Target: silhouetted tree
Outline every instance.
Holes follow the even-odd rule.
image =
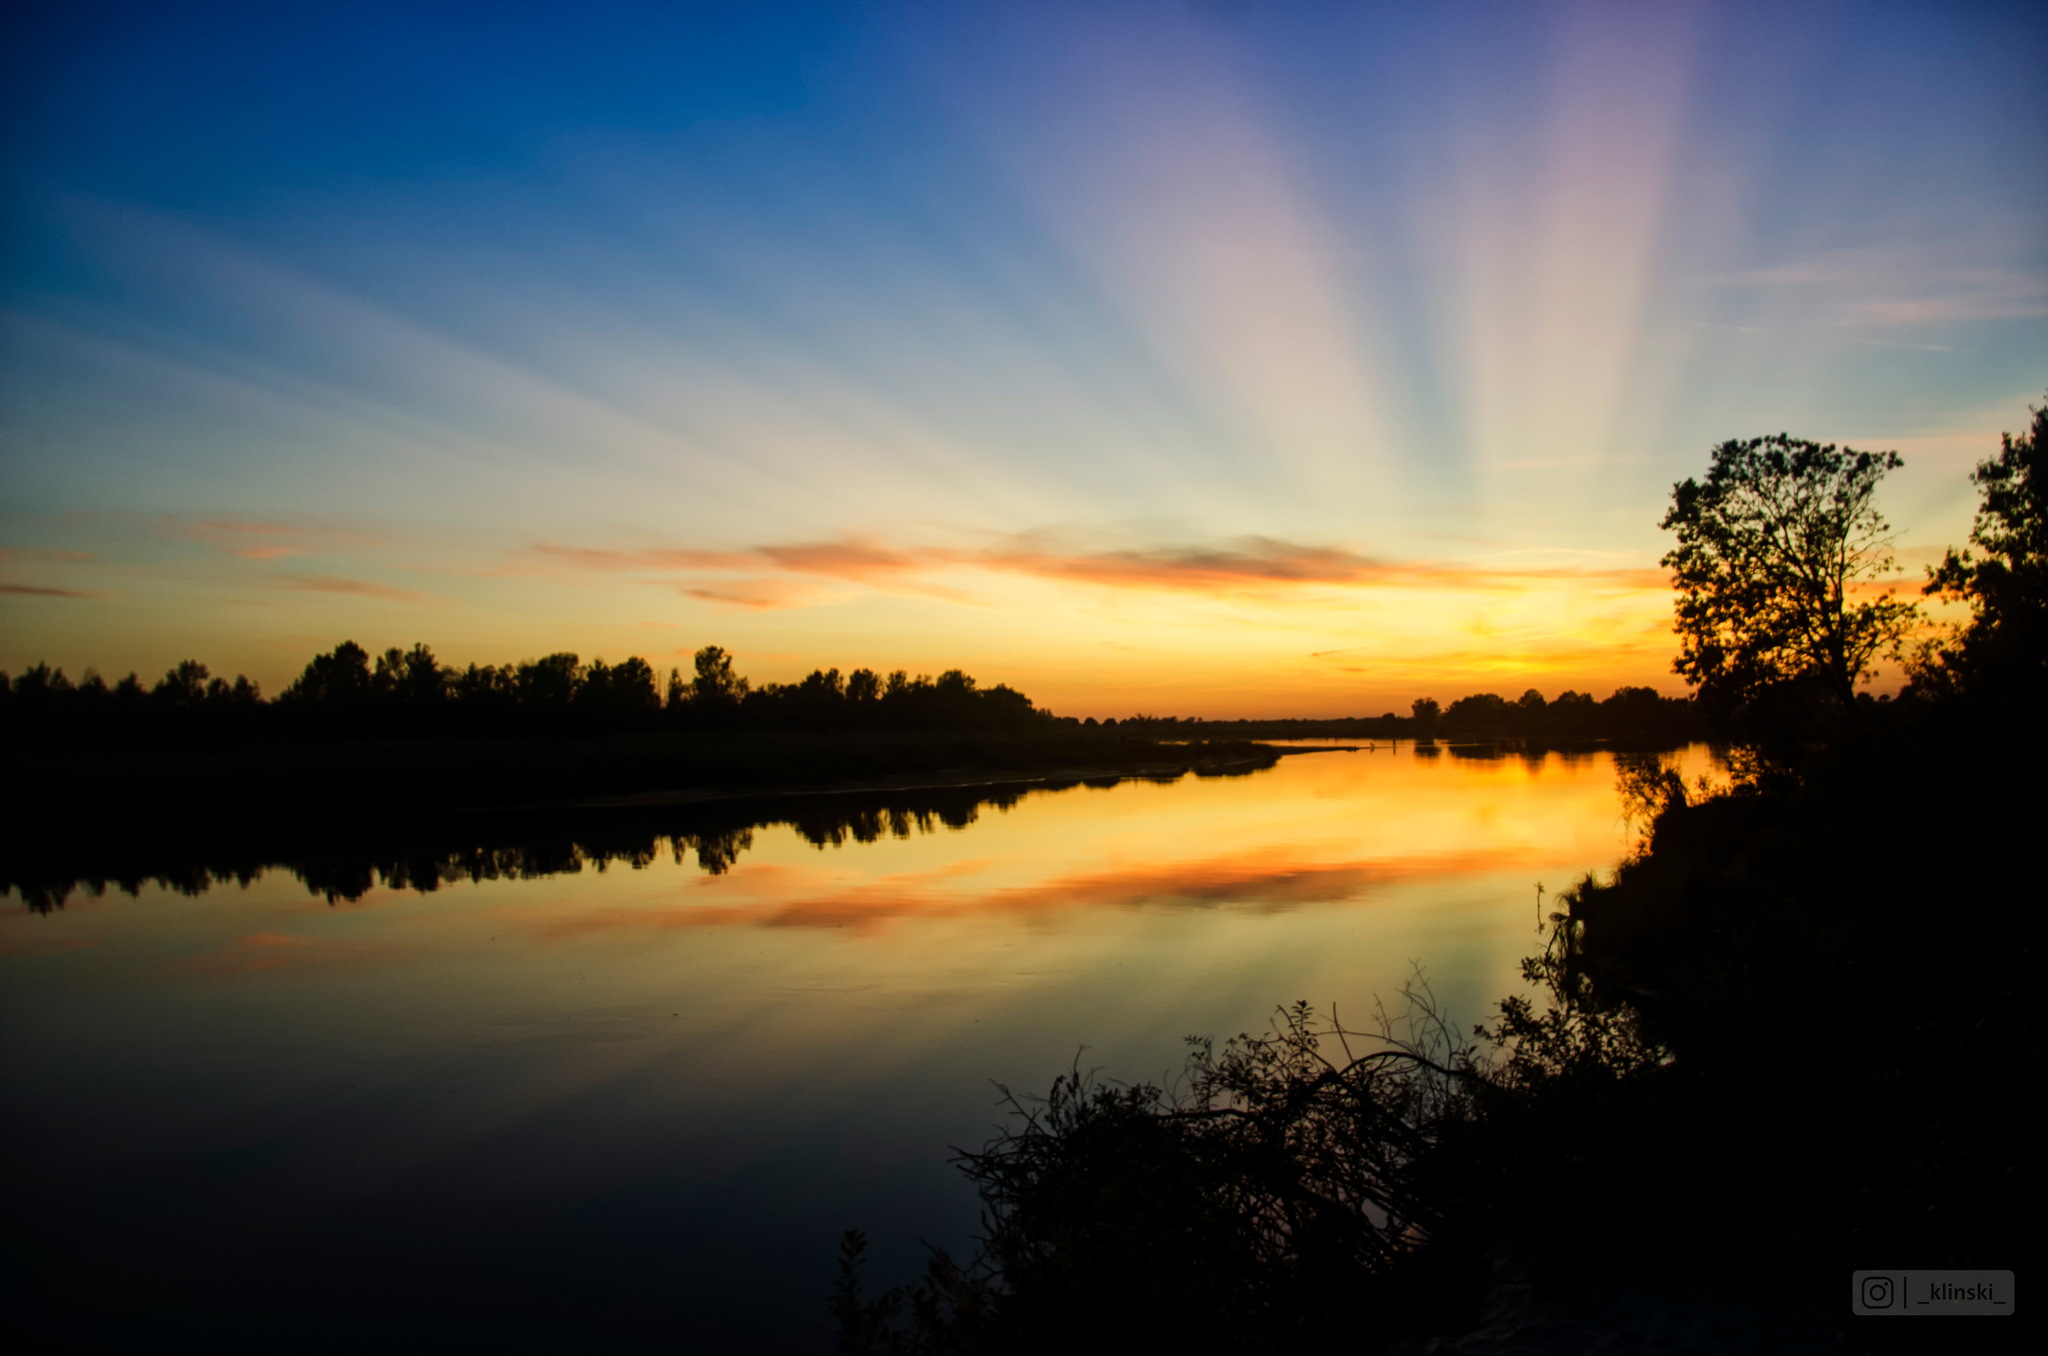
[[[193,660],[185,660],[169,670],[153,689],[151,696],[162,707],[178,709],[195,709],[206,700],[209,671],[206,665]]]
[[[1904,464],[1895,452],[1867,453],[1779,435],[1723,443],[1715,448],[1705,483],[1688,479],[1674,486],[1671,507],[1660,525],[1678,534],[1679,546],[1662,559],[1673,571],[1681,652],[1674,667],[1715,709],[1733,709],[1775,687],[1807,680],[1846,706],[1875,656],[1896,650],[1918,615],[1914,606],[1891,595],[1852,603],[1857,587],[1893,571],[1887,524],[1875,508],[1876,486],[1886,472]]]
[[[515,683],[521,707],[530,711],[566,711],[574,699],[581,677],[578,655],[568,652],[558,652],[539,659],[520,663],[515,672]]]
[[[695,678],[690,686],[690,700],[693,706],[708,710],[735,708],[751,688],[748,680],[734,672],[732,656],[720,646],[701,647],[694,655]]]
[[[1442,722],[1453,727],[1488,726],[1501,726],[1506,724],[1508,715],[1512,709],[1504,699],[1493,693],[1479,693],[1460,698],[1442,712]]]
[[[1971,621],[1927,646],[1915,664],[1914,687],[1930,691],[1985,691],[2035,697],[2048,688],[2048,487],[2044,487],[2042,459],[2048,452],[2048,404],[2034,410],[2031,428],[2019,437],[2003,434],[2001,456],[1978,464],[1971,477],[1983,496],[1970,539],[1985,555],[1950,548],[1940,565],[1931,569],[1925,591],[1969,604]]]
[[[303,672],[281,695],[282,701],[316,707],[354,706],[365,700],[371,691],[372,679],[369,653],[352,641],[344,641],[327,654],[317,655],[307,665]]]

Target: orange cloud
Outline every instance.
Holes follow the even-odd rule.
[[[1312,583],[1350,584],[1382,579],[1397,571],[1380,560],[1337,548],[1309,546],[1255,535],[1225,546],[1199,546],[1068,554],[1023,548],[982,552],[968,559],[987,568],[1122,587],[1204,590]]]
[[[827,600],[832,595],[816,586],[797,581],[769,577],[731,581],[713,586],[684,588],[682,592],[687,596],[727,606],[759,611],[812,605]]]
[[[758,554],[788,571],[859,580],[879,575],[894,574],[929,566],[935,557],[928,555],[924,558],[858,541],[787,546],[758,547]]]
[[[825,577],[886,589],[960,598],[959,592],[916,580],[917,574],[970,569],[1127,590],[1202,593],[1283,593],[1309,586],[1368,586],[1514,592],[1559,582],[1624,591],[1665,590],[1669,582],[1660,570],[1568,567],[1502,568],[1422,561],[1392,562],[1346,549],[1253,536],[1216,544],[1096,551],[1061,551],[1033,533],[992,549],[890,548],[857,539],[715,551],[657,549],[617,551],[546,545],[531,548],[535,553],[582,568],[603,571],[662,569],[753,573],[750,581],[685,588],[688,595],[755,608],[804,605],[818,596],[776,586],[758,572]]]
[[[713,551],[661,548],[624,551],[541,544],[530,548],[531,553],[580,568],[607,571],[671,570],[757,570],[763,565],[761,555],[750,551]]]
[[[301,590],[367,597],[396,601],[425,601],[427,594],[339,576],[315,575],[311,576],[290,576],[281,581],[284,587]]]

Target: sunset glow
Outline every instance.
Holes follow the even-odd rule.
[[[1969,528],[1968,468],[2039,399],[2048,365],[2048,219],[2039,159],[2038,15],[2013,11],[1744,5],[1288,6],[1165,4],[607,10],[607,18],[417,10],[138,9],[115,24],[52,12],[9,59],[9,244],[0,309],[0,664],[154,674],[187,655],[278,689],[317,648],[427,643],[456,664],[567,650],[670,666],[717,642],[756,680],[789,680],[816,666],[968,670],[1069,715],[1379,714],[1420,695],[1653,684],[1677,692],[1659,518],[1667,492],[1722,439],[1781,430],[1905,454],[1883,500],[1911,575]]]

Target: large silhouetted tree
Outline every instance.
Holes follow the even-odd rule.
[[[1847,705],[1874,658],[1897,648],[1917,617],[1915,606],[1889,593],[1872,597],[1865,590],[1894,570],[1887,525],[1875,506],[1875,490],[1883,475],[1903,464],[1895,452],[1869,453],[1779,435],[1723,443],[1715,449],[1705,482],[1689,479],[1676,485],[1662,527],[1678,534],[1678,546],[1662,560],[1674,573],[1680,655],[1674,666],[1712,707],[1730,709],[1782,685],[1806,682]]]

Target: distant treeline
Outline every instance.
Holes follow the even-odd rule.
[[[1602,701],[1569,689],[1551,700],[1533,687],[1511,701],[1491,692],[1468,695],[1444,707],[1433,698],[1417,699],[1406,717],[1389,712],[1375,718],[1206,721],[1139,715],[1103,724],[1150,738],[1213,737],[1224,731],[1239,738],[1308,738],[1331,737],[1518,739],[1568,741],[1650,733],[1691,734],[1703,724],[1698,706],[1688,698],[1666,698],[1649,686],[1623,686]]]
[[[198,660],[182,661],[149,686],[134,672],[111,684],[90,669],[79,683],[41,663],[14,677],[0,670],[0,741],[42,747],[372,739],[586,736],[661,730],[891,731],[926,730],[1023,733],[1055,723],[1149,739],[1335,737],[1581,740],[1652,733],[1686,735],[1701,722],[1690,699],[1663,697],[1650,687],[1622,687],[1603,700],[1569,690],[1551,700],[1532,688],[1513,702],[1490,692],[1466,696],[1444,707],[1431,697],[1415,700],[1409,714],[1327,720],[1208,721],[1140,714],[1101,721],[1055,717],[1006,684],[984,687],[959,668],[934,676],[816,669],[798,682],[756,684],[735,672],[731,654],[716,645],[697,650],[689,676],[676,667],[661,675],[644,657],[584,662],[569,651],[500,666],[443,664],[425,643],[374,655],[351,640],[313,658],[285,691],[268,700],[250,678],[219,678]]]
[[[631,731],[722,729],[1019,731],[1054,719],[1006,684],[985,688],[958,668],[936,676],[825,668],[795,683],[755,685],[735,672],[731,655],[716,645],[696,651],[691,677],[672,667],[664,678],[644,658],[630,657],[614,664],[562,652],[504,666],[444,665],[424,643],[375,655],[349,640],[314,658],[283,692],[268,701],[246,676],[226,681],[195,660],[182,661],[149,688],[133,673],[111,685],[91,670],[78,684],[42,663],[13,678],[0,671],[0,739],[42,746],[103,743],[601,735]]]

